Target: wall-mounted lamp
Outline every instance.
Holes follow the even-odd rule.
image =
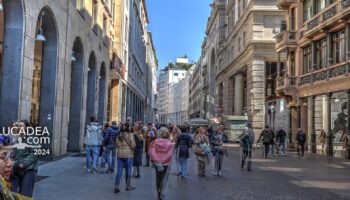
[[[3,5],[4,4],[0,3],[0,12],[3,11]]]
[[[76,52],[72,51],[71,60],[73,62],[77,61],[76,60],[75,53]]]
[[[337,97],[335,100],[336,103],[339,103],[340,101],[339,97],[338,99]]]
[[[37,31],[37,33],[36,40],[39,41],[44,42],[46,39],[43,33],[42,25],[43,17],[45,13],[43,11],[40,17],[40,25]]]

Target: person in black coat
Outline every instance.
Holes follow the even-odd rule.
[[[141,177],[140,170],[140,166],[142,166],[142,162],[143,146],[144,136],[139,125],[136,125],[133,131],[135,143],[134,155],[133,159],[134,175],[135,178],[139,178]]]
[[[187,174],[187,163],[189,156],[189,150],[192,146],[193,142],[191,137],[190,136],[187,132],[187,130],[185,127],[181,127],[181,133],[178,135],[177,140],[175,146],[176,151],[179,158],[180,166],[180,171],[179,175],[184,179]]]

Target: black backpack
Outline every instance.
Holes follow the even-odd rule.
[[[304,133],[299,133],[299,137],[298,135],[299,139],[299,142],[305,142],[306,140],[306,134]]]

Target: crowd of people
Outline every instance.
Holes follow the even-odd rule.
[[[114,192],[118,194],[121,190],[120,186],[122,175],[125,170],[126,191],[132,191],[136,189],[131,183],[132,177],[141,179],[141,167],[154,167],[158,199],[163,199],[163,188],[170,170],[173,158],[180,179],[187,179],[188,160],[191,155],[191,148],[198,163],[198,177],[205,177],[207,168],[211,169],[213,174],[217,176],[222,176],[224,157],[229,155],[224,143],[229,142],[222,126],[218,126],[215,130],[211,127],[199,127],[192,131],[187,127],[178,127],[174,125],[155,125],[151,123],[145,124],[128,119],[127,122],[118,124],[114,121],[101,126],[95,117],[91,117],[86,127],[83,144],[86,152],[86,169],[88,173],[114,173],[116,168],[114,187]],[[31,199],[38,170],[38,157],[34,155],[33,148],[16,148],[24,136],[26,128],[32,126],[26,120],[11,123],[12,131],[19,134],[14,134],[10,136],[0,135],[0,190],[2,199]],[[267,125],[256,142],[264,144],[264,155],[266,159],[269,154],[273,154],[276,146],[280,153],[285,154],[286,132],[280,128],[276,133]],[[247,123],[247,128],[239,137],[242,149],[241,166],[242,171],[247,163],[247,170],[251,171],[252,162],[251,162],[254,139],[254,132],[251,125]],[[306,141],[306,135],[300,128],[295,138],[298,145],[298,154],[301,159],[304,155],[304,145]],[[145,165],[142,163],[145,156]]]

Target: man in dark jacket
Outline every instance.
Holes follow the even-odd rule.
[[[113,121],[111,127],[108,128],[106,133],[103,139],[104,142],[103,142],[106,153],[106,154],[108,165],[107,173],[113,173],[114,171],[115,164],[116,150],[116,140],[118,136],[120,133],[120,129],[115,121]]]
[[[286,132],[281,128],[280,128],[277,133],[277,136],[276,141],[280,142],[279,143],[279,147],[282,152],[283,155],[285,155],[285,144]]]
[[[296,134],[297,148],[298,156],[299,158],[303,158],[304,156],[304,147],[306,140],[306,134],[300,127],[298,130],[297,136]],[[301,151],[301,156],[300,153],[300,149]]]
[[[178,155],[180,164],[180,170],[179,175],[184,179],[187,174],[187,163],[189,156],[189,150],[192,146],[193,142],[191,137],[190,136],[187,132],[187,130],[185,127],[181,127],[181,131],[180,135],[178,135],[175,146],[176,151]]]
[[[272,139],[272,134],[270,130],[269,131],[269,127],[270,126],[266,125],[264,130],[261,133],[258,140],[259,142],[262,138],[263,145],[264,143],[265,151],[265,158],[267,158],[267,155],[269,151],[269,147]]]

